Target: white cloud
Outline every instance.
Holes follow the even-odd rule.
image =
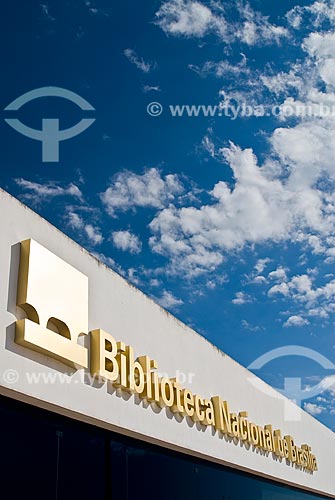
[[[268,278],[272,280],[276,280],[285,281],[287,277],[286,271],[287,270],[282,267],[278,267],[276,270],[269,273]]]
[[[71,228],[76,230],[80,233],[84,233],[88,239],[90,243],[94,246],[100,245],[104,239],[98,226],[88,223],[86,223],[82,216],[77,213],[73,211],[69,211],[67,215],[68,224]]]
[[[283,283],[276,285],[272,286],[268,292],[268,294],[270,297],[277,294],[285,296],[289,296],[290,292],[287,283]]]
[[[302,9],[300,6],[296,6],[285,14],[288,22],[291,27],[295,29],[299,29],[301,26],[303,20]]]
[[[126,275],[125,275],[128,280],[132,283],[138,286],[141,284],[141,279],[137,276],[138,270],[134,268],[129,268],[127,271]]]
[[[279,95],[295,89],[299,90],[303,90],[304,83],[303,79],[299,74],[302,68],[298,65],[293,65],[289,72],[281,72],[274,74],[261,74],[260,79],[263,85],[272,93],[276,96],[280,96]]]
[[[157,86],[144,85],[143,88],[143,92],[146,93],[154,91],[155,92],[161,92],[161,88],[157,85]]]
[[[244,305],[244,304],[252,302],[252,300],[250,296],[249,296],[245,293],[240,291],[236,293],[235,297],[232,301],[233,304],[238,305]]]
[[[320,188],[319,180],[335,181],[335,121],[331,118],[324,120],[303,117],[290,126],[282,123],[268,139],[272,150],[263,162],[258,159],[251,148],[242,149],[234,145],[216,150],[214,142],[207,134],[203,144],[211,156],[225,162],[232,172],[235,182],[216,182],[203,205],[192,200],[193,188],[188,198],[180,197],[185,191],[178,175],[163,175],[155,168],[140,174],[124,171],[115,175],[101,198],[108,213],[115,217],[119,211],[134,210],[139,207],[150,207],[158,212],[150,224],[152,235],[149,242],[152,250],[170,259],[169,271],[194,277],[204,272],[215,271],[224,261],[225,255],[255,244],[291,241],[310,246],[315,254],[324,254],[330,258],[335,258],[334,243],[330,238],[335,229],[335,198],[333,187],[326,192]],[[188,0],[169,0],[162,3],[156,15],[156,22],[169,35],[201,38],[209,34],[215,34],[220,40],[230,42],[239,39],[250,45],[278,41],[288,34],[283,28],[272,25],[267,18],[252,10],[249,5],[239,4],[238,18],[232,26],[227,26],[225,15],[228,6],[220,7],[218,2],[205,3]],[[257,79],[252,78],[244,55],[240,64],[232,65],[228,61],[208,62],[201,68],[219,75],[242,75],[252,87],[252,79],[277,97],[294,90],[298,96],[290,105],[335,102],[335,93],[331,89],[334,35],[321,33],[308,36],[303,43],[307,60],[293,66],[289,71],[275,74],[271,71],[257,72]],[[285,278],[285,270],[279,268],[269,273],[268,280],[275,280],[268,294],[293,298],[297,301],[309,293],[298,290],[299,280],[291,283]],[[131,49],[127,49],[126,57],[135,58],[144,71],[150,70],[148,64],[137,56]],[[267,278],[262,275],[261,267],[253,273],[254,282],[265,283]],[[310,311],[321,314],[316,300]],[[320,91],[320,82],[328,84],[327,91]],[[318,9],[315,2],[314,13]],[[180,207],[180,201],[186,206]]]
[[[139,207],[150,207],[158,209],[162,208],[168,203],[173,201],[176,196],[182,194],[184,189],[178,175],[174,174],[169,174],[163,177],[157,168],[151,168],[142,174],[138,174],[128,171],[122,171],[115,175],[106,191],[100,195],[107,212],[114,217],[117,211],[125,211]]]
[[[254,11],[248,3],[243,5],[241,4],[239,8],[239,13],[242,19],[242,22],[237,34],[241,41],[246,43],[248,45],[252,45],[270,43],[279,43],[281,39],[288,36],[288,30],[284,27],[272,25],[269,21],[268,18],[259,13]]]
[[[216,154],[215,150],[215,146],[213,141],[211,137],[212,130],[210,128],[208,132],[203,138],[201,144],[202,148],[213,158],[215,158]]]
[[[335,33],[325,33],[327,34],[313,32],[304,41],[304,45],[310,55],[320,58],[334,57],[335,53]]]
[[[277,241],[287,239],[299,229],[312,227],[319,231],[323,224],[322,202],[320,192],[316,189],[279,178],[272,174],[270,161],[259,167],[257,160],[251,149],[243,150],[232,144],[229,148],[223,148],[221,152],[231,168],[235,178],[235,184],[233,188],[225,182],[218,182],[212,191],[212,203],[199,207],[184,207],[179,209],[172,205],[160,212],[150,224],[154,236],[151,240],[151,245],[154,251],[166,255],[178,256],[179,265],[190,260],[190,256],[206,256],[199,264],[197,271],[201,271],[201,267],[216,266],[222,262],[222,251],[227,252],[244,246],[248,243],[260,243],[268,240]]]
[[[50,8],[48,3],[42,3],[41,2],[40,7],[44,16],[47,20],[52,22],[56,21],[56,18],[51,15],[50,12]]]
[[[323,25],[327,29],[334,26],[335,18],[335,5],[334,0],[317,0],[317,1],[307,6],[296,6],[289,11],[286,15],[288,22],[293,28],[298,30],[303,25],[306,27],[321,28]]]
[[[100,8],[101,7],[97,8],[96,4],[90,0],[85,0],[85,5],[89,14],[94,16],[101,15],[106,17],[110,17],[110,13],[107,11]]]
[[[217,18],[209,8],[198,1],[178,0],[168,0],[163,3],[156,14],[157,23],[167,34],[180,35],[188,37],[202,37],[213,29],[215,32],[220,25],[220,31],[224,32],[226,23],[224,19]]]
[[[202,38],[210,34],[216,35],[221,42],[228,43],[233,42],[237,40],[249,45],[278,43],[283,37],[288,37],[288,32],[286,28],[273,25],[269,22],[268,18],[255,11],[247,4],[238,3],[229,7],[236,11],[238,21],[235,22],[227,21],[225,15],[225,8],[220,4],[213,2],[209,5],[205,5],[199,1],[185,0],[166,0],[161,6],[156,15],[156,22],[167,34],[175,36],[181,36],[191,38]]]
[[[177,299],[171,292],[165,290],[160,298],[156,298],[156,300],[162,307],[173,310],[177,308],[183,304],[183,302],[181,299]]]
[[[71,183],[65,187],[62,186],[58,183],[53,181],[49,181],[43,184],[30,181],[22,178],[17,178],[19,179],[15,179],[16,184],[23,190],[22,198],[30,201],[33,205],[37,205],[41,202],[47,202],[52,200],[57,197],[67,196],[72,197],[80,201],[84,200],[81,190],[75,184]]]
[[[266,278],[264,276],[260,275],[259,276],[255,276],[255,277],[251,279],[250,283],[257,284],[262,284],[267,282]]]
[[[335,33],[328,33],[324,34],[318,33],[311,33],[304,41],[304,45],[310,56],[314,57],[322,80],[327,84],[333,86],[335,85],[335,78],[334,74],[335,64]]]
[[[115,246],[119,249],[123,251],[128,251],[133,254],[140,253],[142,248],[142,244],[138,237],[130,232],[131,231],[125,230],[127,231],[116,231],[112,233],[112,240]]]
[[[161,283],[157,278],[153,278],[149,280],[151,281],[149,282],[151,287],[156,287],[160,286]]]
[[[304,409],[314,416],[320,415],[322,413],[327,413],[330,415],[334,415],[335,413],[334,399],[335,395],[335,375],[332,375],[325,377],[320,380],[320,377],[316,377],[315,380],[319,382],[321,395],[320,395],[310,402],[304,403]]]
[[[255,265],[254,268],[254,269],[257,274],[257,275],[262,274],[265,269],[267,266],[271,261],[271,259],[267,257],[268,258],[263,258],[258,260]]]
[[[84,223],[83,219],[82,218],[78,213],[70,211],[67,215],[68,221],[68,225],[73,229],[80,229],[83,227]]]
[[[154,63],[145,62],[142,57],[141,59],[133,49],[128,48],[124,50],[124,53],[125,57],[141,71],[144,73],[148,73],[155,67]]]
[[[84,226],[84,230],[91,243],[94,245],[98,245],[102,243],[104,239],[99,228],[91,224],[87,224]]]
[[[306,403],[304,403],[304,409],[313,416],[321,414],[324,410],[324,408],[323,406],[308,402]]]
[[[299,327],[304,326],[309,324],[309,321],[299,315],[292,315],[294,316],[290,316],[284,324],[283,326],[286,327]]]
[[[230,76],[235,77],[233,78],[239,77],[242,75],[247,76],[251,74],[251,70],[247,66],[247,60],[246,56],[242,53],[242,60],[238,63],[233,64],[226,60],[222,60],[218,62],[210,61],[205,62],[202,67],[190,64],[188,67],[195,72],[200,76],[206,76],[209,74],[213,74],[219,78]]]
[[[241,326],[245,329],[253,332],[257,332],[261,330],[261,328],[257,325],[251,325],[247,320],[243,319],[241,322]]]
[[[271,261],[271,259],[267,257],[268,258],[262,258],[257,260],[256,264],[254,266],[253,270],[250,274],[246,276],[249,283],[258,285],[263,284],[267,282],[267,279],[262,274],[263,272]]]
[[[335,375],[331,375],[329,376],[324,378],[321,382],[321,387],[328,391],[329,391],[330,394],[332,398],[335,398]]]
[[[172,204],[160,212],[150,224],[153,235],[149,242],[153,251],[170,258],[171,269],[177,272],[185,272],[192,276],[214,269],[223,262],[225,254],[241,249],[248,245],[285,241],[295,242],[311,249],[314,254],[323,254],[329,262],[335,259],[335,159],[335,113],[327,117],[306,114],[299,116],[296,123],[278,127],[268,138],[271,150],[261,164],[252,149],[242,149],[234,144],[216,151],[212,138],[207,134],[202,145],[214,159],[222,158],[231,169],[234,177],[234,185],[221,181],[217,182],[210,193],[212,199],[201,206],[196,204],[179,208]],[[328,61],[335,61],[335,35],[328,33],[308,36],[303,42],[307,57],[288,73],[279,75],[279,81],[266,82],[269,89],[277,95],[286,88],[294,88],[298,94],[296,99],[283,97],[282,106],[311,108],[313,112],[323,106],[335,108],[335,66]],[[286,283],[274,285],[268,294],[291,294]],[[276,272],[268,279],[282,279]],[[326,90],[320,91],[324,83],[328,84]]]
[[[304,316],[312,317],[327,318],[335,312],[335,280],[331,279],[323,285],[315,286],[313,281],[315,273],[314,270],[309,270],[310,274],[297,275],[290,278],[283,276],[283,281],[271,287],[268,292],[269,297],[281,297],[292,300],[303,312]],[[300,315],[290,317],[284,326],[292,326],[293,322],[301,322]],[[303,321],[307,321],[305,318]]]

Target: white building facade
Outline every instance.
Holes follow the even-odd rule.
[[[136,498],[283,499],[335,498],[335,434],[166,311],[59,231],[5,192],[0,189],[0,332],[0,376],[3,461],[1,470],[16,498],[24,493],[35,498],[105,498],[130,499]]]

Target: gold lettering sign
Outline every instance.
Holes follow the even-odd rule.
[[[88,278],[58,257],[33,240],[27,240],[21,243],[20,262],[17,297],[17,305],[25,311],[27,318],[17,321],[15,342],[19,344],[57,359],[72,367],[88,367],[88,350],[78,344],[78,335],[88,335]]]
[[[102,330],[98,329],[91,332],[90,359],[90,369],[93,376],[131,394],[137,394],[141,398],[162,407],[168,407],[173,412],[206,426],[211,426],[218,432],[226,435],[233,439],[262,450],[267,454],[272,453],[303,470],[313,472],[317,470],[317,461],[308,444],[296,445],[292,436],[288,435],[282,437],[280,429],[273,429],[271,425],[260,426],[249,420],[247,411],[241,411],[237,414],[230,411],[229,403],[220,396],[214,396],[207,399],[182,386],[176,378],[160,377],[157,372],[158,365],[156,361],[146,356],[135,357],[134,348],[121,341],[116,341],[113,336]],[[71,366],[77,367],[88,367],[88,350],[78,344],[78,336],[88,332],[88,278],[34,241],[28,240],[21,243],[21,252],[17,299],[17,305],[26,312],[27,319],[17,321],[15,342],[23,346],[55,358]]]
[[[157,362],[145,356],[135,358],[133,348],[115,340],[110,334],[101,330],[93,330],[91,334],[91,371],[92,375],[110,383],[123,390],[138,395],[142,398],[155,403],[161,407],[169,407],[171,411],[190,418],[195,422],[200,422],[205,426],[213,426],[217,431],[267,452],[271,452],[304,470],[313,472],[317,470],[317,461],[310,448],[306,443],[298,447],[290,435],[282,437],[280,430],[273,430],[271,425],[260,426],[250,421],[246,410],[237,414],[230,412],[229,404],[219,396],[215,396],[208,399],[203,398],[186,388],[182,388],[176,379],[160,378],[156,371],[158,367]]]

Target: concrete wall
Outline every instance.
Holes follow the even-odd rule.
[[[305,412],[297,408],[247,370],[167,312],[117,274],[106,267],[59,231],[0,189],[0,381],[2,393],[61,413],[152,442],[221,463],[327,495],[335,498],[335,434]],[[248,410],[250,420],[260,425],[271,424],[294,437],[296,444],[309,443],[317,458],[319,470],[313,474],[308,474],[273,458],[271,454],[267,457],[254,450],[227,441],[209,428],[202,428],[185,420],[180,421],[166,409],[159,411],[135,397],[128,397],[105,385],[95,386],[83,378],[84,370],[75,374],[63,364],[14,343],[15,320],[25,317],[16,306],[16,292],[19,256],[19,242],[31,238],[89,277],[89,330],[101,328],[134,347],[136,355],[147,355],[157,360],[161,371],[167,372],[171,378],[179,370],[186,374],[195,374],[185,386],[204,397],[220,395],[229,401],[232,411]],[[44,373],[55,374],[55,381],[31,383],[26,376],[32,373]],[[287,409],[300,413],[297,421],[287,420]]]

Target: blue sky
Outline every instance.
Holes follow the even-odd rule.
[[[13,1],[4,6],[0,32],[2,52],[1,109],[30,90],[51,86],[67,89],[86,99],[96,110],[85,113],[66,99],[42,97],[28,103],[14,115],[31,128],[41,129],[41,118],[59,118],[61,130],[72,126],[84,117],[95,117],[95,123],[79,136],[60,143],[60,162],[42,162],[42,143],[19,134],[1,119],[1,157],[0,186],[16,196],[246,367],[264,353],[283,346],[298,345],[313,349],[335,363],[334,313],[335,309],[335,192],[335,0],[300,2],[241,2],[174,0],[129,1]],[[335,431],[335,370],[326,369],[313,360],[299,356],[286,356],[270,362],[256,373],[277,388],[283,388],[287,377],[301,377],[304,388],[322,381],[327,390],[315,397],[302,402],[306,410]],[[206,116],[208,108],[198,108],[198,116],[173,116],[175,106],[212,106],[213,116]],[[147,110],[151,102],[160,102],[162,114],[151,117]],[[10,118],[14,111],[2,111],[3,118]]]

